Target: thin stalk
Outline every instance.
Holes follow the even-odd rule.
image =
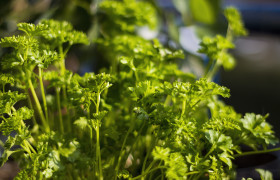
[[[89,121],[90,119],[90,115],[91,111],[90,110],[90,105],[87,110],[87,117]]]
[[[266,150],[254,151],[246,152],[239,154],[234,155],[235,159],[237,157],[249,155],[260,154],[271,152],[280,151],[280,147],[276,148]]]
[[[40,85],[42,96],[42,97],[44,108],[45,113],[46,121],[48,124],[49,125],[48,113],[46,99],[44,88],[42,76],[43,76],[43,68],[42,70],[39,66],[38,71],[39,69],[39,79]]]
[[[210,59],[208,63],[204,73],[204,77],[206,77],[209,72],[209,71],[213,64],[213,59]]]
[[[70,118],[70,114],[69,116],[70,111],[68,111],[69,109],[68,103],[65,107],[66,109],[65,108],[66,113],[67,123],[69,131],[73,130],[72,129]],[[62,88],[63,97],[66,102],[67,100],[66,88],[64,85]]]
[[[136,139],[131,146],[131,147],[128,153],[129,154],[133,151],[134,151],[136,145],[139,140],[140,136],[141,133],[146,123],[144,122],[146,121],[144,121],[139,131],[138,131]]]
[[[63,123],[61,110],[60,95],[60,89],[58,88],[56,88],[56,97],[58,109],[59,116],[60,128],[61,133],[64,133],[64,128]]]
[[[25,90],[25,91],[27,95],[27,99],[28,103],[30,109],[34,109],[31,101],[30,95],[27,87]],[[36,116],[32,116],[32,121],[34,126],[38,124],[37,123],[35,117]]]
[[[88,126],[90,131],[90,148],[92,152],[93,146],[93,128],[91,127],[95,127],[94,126],[92,122],[91,126]],[[88,114],[87,113],[88,121],[90,120],[90,105],[87,111],[89,112],[87,112]]]
[[[23,141],[24,145],[25,146],[34,153],[37,154],[37,153],[29,142],[30,141],[27,141],[26,139]],[[25,122],[24,124],[23,120],[21,120],[21,123],[24,128],[25,126]],[[12,110],[15,111],[17,110],[12,106]]]
[[[100,147],[99,136],[99,126],[97,126],[96,131],[96,159],[98,159],[99,175],[99,179],[102,180],[103,180],[102,168],[101,159]]]
[[[61,44],[58,48],[59,48],[59,53],[61,58],[60,59],[60,75],[63,76],[64,76],[66,70],[65,63],[65,58],[66,54],[68,51],[70,47],[70,46],[67,47],[64,53],[63,48]],[[66,104],[66,111],[67,123],[69,131],[71,131],[72,127],[71,129],[70,117],[68,111],[68,107]],[[62,89],[63,99],[66,101],[67,100],[66,87],[67,86],[63,86]]]
[[[200,179],[200,177],[206,172],[201,171],[203,172],[196,173],[198,174],[196,175],[191,179],[196,180]]]
[[[26,140],[24,140],[26,144],[29,148],[34,154],[38,154],[37,153],[30,143]]]
[[[217,72],[219,69],[221,65],[218,61],[218,59],[215,63],[214,61],[214,65],[212,69],[211,68],[211,72],[210,70],[209,73],[207,75],[207,79],[208,81],[212,81],[212,80],[214,76]]]
[[[181,118],[182,118],[185,112],[186,108],[186,101],[185,99],[182,103],[182,105]]]
[[[30,79],[29,78],[28,82],[33,98],[34,98],[36,107],[39,113],[39,115],[41,119],[42,123],[45,128],[45,131],[48,132],[50,131],[48,124],[46,122],[41,106],[37,96],[34,88],[32,83]]]
[[[101,160],[100,145],[100,132],[99,132],[100,130],[99,123],[97,123],[96,130],[96,161],[98,161],[99,173],[99,179],[101,180],[103,179],[102,168]],[[97,95],[96,108],[96,114],[99,114],[100,97],[100,95],[101,93],[98,91]]]
[[[139,82],[139,77],[136,69],[135,68],[134,72],[136,80],[136,83]]]
[[[13,112],[16,112],[16,109],[12,106],[11,108]],[[24,123],[23,122],[23,124],[24,124]]]
[[[90,132],[90,137],[91,141],[90,144],[92,150],[93,145],[92,141],[93,143],[93,131],[92,127],[89,126]]]
[[[173,98],[169,95],[168,95],[165,100],[164,105],[164,107],[167,107],[170,103],[172,99]]]
[[[29,155],[32,160],[33,158],[33,157],[28,145],[25,140],[24,142],[23,140],[23,145],[20,146],[29,154]]]
[[[217,72],[221,66],[221,62],[220,64],[219,59],[215,60],[217,61],[210,60],[207,67],[207,71],[204,75],[204,76],[208,81],[212,81],[212,80],[214,76]],[[227,31],[226,38],[228,41],[232,41],[233,36],[232,33],[230,26],[228,26]],[[227,49],[224,49],[221,51],[226,52],[227,52]],[[214,67],[210,70],[209,70],[212,65]],[[211,64],[215,63],[214,64],[214,65]]]
[[[65,57],[63,52],[63,48],[61,44],[58,48],[59,48],[60,60],[60,67],[61,75],[64,75],[65,71]]]
[[[150,154],[150,150],[145,157],[142,167],[142,171],[141,174],[145,173],[144,172],[147,160]]]
[[[119,156],[117,165],[115,169],[116,174],[115,176],[115,180],[117,179],[117,177],[119,170],[120,163],[122,159],[122,155],[123,156],[125,151],[124,150],[124,149],[128,136],[131,132],[133,128],[133,126],[130,126],[125,136],[121,149],[120,154]]]
[[[165,169],[168,167],[164,166],[159,166],[146,172],[145,173],[130,179],[130,180],[134,180],[139,179],[144,176],[145,176],[150,173],[159,169]]]
[[[208,153],[204,156],[204,160],[205,159],[215,150],[215,146],[216,146],[214,143]]]
[[[147,161],[155,144],[156,144],[157,139],[155,139],[150,145],[150,147],[149,147],[146,155],[143,163],[142,168],[141,174],[143,174],[145,170]],[[161,163],[160,161],[160,163],[159,166]]]
[[[161,171],[161,174],[157,176],[154,180],[157,180],[161,178],[162,180],[164,178],[162,169]]]
[[[145,172],[150,170],[156,162],[157,161],[153,160],[145,171],[140,174],[146,173]]]

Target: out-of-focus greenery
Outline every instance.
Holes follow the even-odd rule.
[[[22,22],[38,23],[41,19],[52,19],[68,21],[73,25],[75,29],[86,32],[91,43],[99,37],[110,36],[114,34],[108,35],[107,29],[111,29],[110,33],[114,33],[113,29],[120,30],[126,33],[136,33],[143,24],[148,25],[153,31],[157,31],[159,35],[164,35],[168,41],[162,42],[169,47],[171,41],[175,45],[180,48],[179,39],[180,34],[178,28],[182,26],[189,26],[193,25],[196,29],[199,36],[212,35],[219,29],[222,29],[220,23],[218,27],[216,22],[220,22],[222,12],[220,0],[215,0],[210,2],[203,0],[175,0],[168,2],[173,8],[172,10],[164,8],[160,6],[160,1],[154,0],[143,0],[136,4],[134,1],[124,0],[128,3],[121,3],[121,0],[112,0],[108,1],[104,0],[11,0],[9,1],[0,1],[0,38],[14,34],[17,23]],[[70,58],[75,59],[78,57],[74,55],[78,53],[81,61],[91,61],[89,63],[95,71],[106,64],[99,50],[98,53],[94,44],[86,48],[80,49],[74,47],[69,51],[74,53],[70,54]],[[114,17],[110,17],[110,11],[114,11]],[[4,52],[0,48],[0,55]],[[96,58],[92,59],[93,53]],[[146,1],[149,4],[142,4]],[[135,22],[140,23],[135,26]],[[112,6],[107,4],[114,4]],[[99,4],[103,2],[101,6]]]

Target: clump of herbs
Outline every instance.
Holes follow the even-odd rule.
[[[258,151],[259,147],[266,149],[268,145],[278,142],[271,127],[266,121],[267,116],[256,115],[250,112],[243,117],[221,101],[220,96],[226,98],[230,96],[229,90],[211,81],[219,68],[232,69],[236,63],[227,50],[234,48],[233,37],[246,34],[238,11],[233,8],[225,9],[225,17],[229,20],[227,36],[207,37],[203,39],[199,52],[206,54],[210,60],[203,77],[196,77],[192,74],[183,72],[178,67],[175,60],[184,58],[183,51],[166,49],[158,40],[146,40],[135,34],[135,27],[147,25],[154,29],[156,25],[156,12],[149,3],[125,0],[123,2],[105,1],[99,5],[102,34],[95,42],[111,64],[110,68],[98,74],[88,72],[82,76],[73,73],[65,68],[65,57],[73,44],[90,44],[84,32],[76,31],[67,21],[43,20],[37,24],[19,23],[17,28],[24,33],[16,36],[2,38],[0,43],[2,47],[12,48],[11,53],[5,55],[1,61],[2,68],[9,74],[1,74],[0,79],[1,90],[0,95],[0,117],[2,121],[0,131],[9,138],[2,144],[4,151],[0,160],[1,166],[11,157],[20,164],[21,170],[15,179],[132,179],[192,179],[207,178],[215,180],[233,176],[234,166],[231,161],[236,157],[265,151]],[[252,148],[252,152],[243,153],[240,146],[245,145]],[[16,87],[18,91],[7,90],[7,85]],[[19,100],[26,102],[26,106],[18,105]],[[49,81],[47,86],[42,82]],[[21,148],[13,148],[16,144]],[[30,118],[32,123],[27,123]],[[13,131],[16,135],[12,136]]]

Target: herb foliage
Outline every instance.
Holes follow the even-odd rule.
[[[111,63],[111,67],[98,74],[88,72],[82,76],[73,73],[65,68],[65,59],[70,48],[75,44],[90,44],[86,34],[75,30],[68,22],[52,20],[42,20],[39,24],[18,23],[18,30],[22,31],[21,35],[1,38],[0,46],[12,48],[12,52],[2,57],[1,64],[3,69],[8,70],[11,74],[1,74],[0,81],[2,88],[0,95],[0,117],[2,121],[0,131],[9,138],[2,144],[4,151],[0,160],[2,166],[11,156],[20,163],[21,170],[15,179],[149,179],[190,179],[209,178],[214,180],[233,177],[234,166],[232,160],[236,157],[246,154],[264,152],[257,150],[261,147],[266,149],[268,145],[277,143],[272,127],[266,121],[267,116],[256,115],[250,112],[243,117],[231,107],[224,104],[220,97],[226,98],[230,96],[230,90],[211,81],[219,68],[232,69],[235,64],[233,57],[228,53],[228,49],[234,48],[233,38],[247,33],[243,26],[239,13],[233,8],[225,9],[225,15],[229,23],[226,37],[219,35],[215,37],[204,37],[199,52],[207,54],[210,60],[203,77],[196,77],[192,74],[183,72],[178,68],[176,60],[184,58],[184,53],[180,50],[171,50],[163,47],[158,40],[146,40],[136,35],[135,30],[137,26],[149,25],[153,29],[156,25],[156,11],[149,3],[130,0],[122,1],[103,1],[99,6],[102,34],[95,42]],[[240,145],[250,146],[254,151],[247,153],[242,152]],[[17,87],[18,91],[7,90],[7,84]],[[26,106],[18,105],[20,101],[26,101]],[[16,132],[16,136],[10,136],[11,132]],[[48,81],[48,88],[42,81]],[[16,144],[21,148],[13,148]],[[26,123],[30,118],[32,123]],[[48,70],[51,65],[53,70]]]

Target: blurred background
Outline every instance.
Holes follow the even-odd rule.
[[[199,77],[203,72],[203,67],[208,58],[196,52],[199,47],[199,43],[202,37],[206,35],[210,36],[218,33],[225,34],[227,24],[222,14],[224,7],[229,6],[234,6],[238,8],[242,14],[245,25],[249,32],[249,36],[235,39],[236,48],[232,52],[237,61],[237,65],[234,70],[226,72],[222,70],[216,77],[216,82],[227,87],[231,90],[231,98],[225,100],[226,103],[233,106],[237,112],[243,114],[247,112],[253,112],[264,115],[268,112],[270,115],[268,121],[273,125],[278,138],[280,135],[280,1],[276,0],[212,0],[211,2],[206,0],[147,0],[155,6],[158,12],[159,27],[155,30],[151,30],[146,28],[139,28],[138,33],[148,39],[155,38],[159,38],[162,43],[171,48],[181,48],[185,50],[186,55],[186,59],[179,64],[184,70],[192,72]],[[101,0],[0,0],[0,38],[18,33],[16,25],[19,22],[30,22],[35,23],[42,19],[50,19],[65,20],[71,22],[77,30],[81,30],[87,33],[92,43],[99,36],[97,3]],[[87,47],[82,46],[72,48],[66,61],[68,69],[82,74],[88,71],[96,71],[107,65],[102,60],[102,56],[93,43]],[[280,154],[276,152],[268,156],[258,156],[257,159],[264,159],[261,164],[248,164],[242,162],[238,171],[237,177],[252,177],[255,179],[259,179],[254,170],[257,166],[262,168],[272,170],[275,179],[280,179]],[[0,47],[0,58],[4,52]],[[256,157],[252,157],[252,159],[247,161],[253,162]]]

